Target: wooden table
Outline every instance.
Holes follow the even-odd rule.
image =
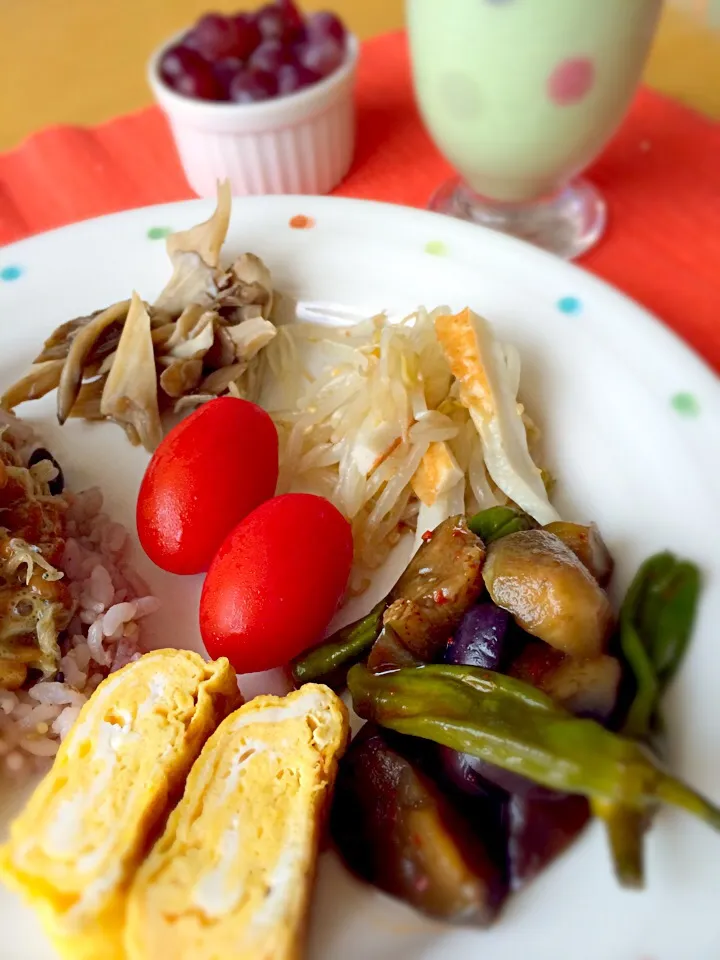
[[[39,0],[0,0],[0,85],[0,150],[9,148],[36,129],[55,123],[93,124],[142,106],[150,101],[143,68],[151,50],[168,35],[190,23],[198,14],[210,8],[228,10],[258,5],[246,0]],[[647,83],[714,117],[720,119],[720,32],[704,26],[687,10],[667,6],[646,76]],[[356,33],[363,38],[400,27],[403,22],[403,0],[302,0],[305,9],[332,8],[339,12]]]

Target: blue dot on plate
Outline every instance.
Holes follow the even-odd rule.
[[[570,315],[572,315],[580,313],[582,309],[582,302],[577,297],[571,296],[565,296],[557,301],[557,308],[563,313]]]
[[[4,282],[10,282],[19,279],[23,272],[22,268],[17,265],[9,265],[4,267],[0,268],[0,279]]]

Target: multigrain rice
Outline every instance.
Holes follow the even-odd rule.
[[[76,605],[73,617],[60,642],[62,656],[58,674],[53,678],[37,682],[28,689],[14,691],[0,690],[0,772],[23,776],[35,770],[45,770],[90,694],[107,675],[139,657],[142,651],[141,624],[143,618],[157,611],[159,603],[143,580],[130,565],[131,541],[127,530],[104,513],[102,492],[95,487],[77,494],[65,490],[60,497],[67,505],[66,522],[67,539],[60,568]],[[27,424],[5,414],[2,424],[13,436],[17,447],[27,455],[33,450],[33,434]]]

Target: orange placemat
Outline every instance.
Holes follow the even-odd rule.
[[[641,90],[620,133],[590,173],[609,201],[610,225],[604,241],[584,259],[583,265],[644,303],[720,370],[720,126],[651,91]],[[16,150],[0,156],[0,244],[71,222],[131,207],[182,199],[192,196],[178,162],[167,126],[156,107],[92,128],[56,127],[39,132]],[[363,45],[358,81],[358,147],[353,169],[336,194],[421,206],[450,170],[425,133],[413,103],[405,36],[397,33],[373,39]],[[4,261],[0,250],[0,277]]]

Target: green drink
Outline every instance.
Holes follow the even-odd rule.
[[[407,0],[408,20],[416,94],[425,123],[439,148],[465,179],[440,189],[431,207],[517,234],[570,257],[579,254],[598,238],[604,224],[604,204],[595,190],[583,181],[568,182],[594,159],[620,123],[637,86],[660,13],[661,0]]]

